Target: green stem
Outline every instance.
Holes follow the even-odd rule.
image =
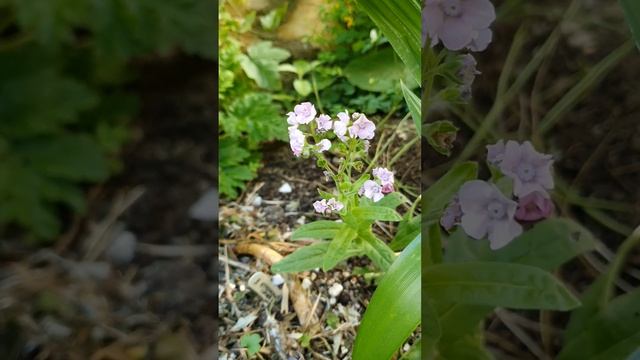
[[[640,225],[633,232],[620,246],[617,251],[617,253],[606,274],[606,278],[603,292],[602,293],[600,301],[601,308],[605,307],[611,298],[614,292],[614,282],[624,265],[627,257],[631,250],[640,243]]]

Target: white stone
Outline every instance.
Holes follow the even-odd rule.
[[[206,222],[210,222],[217,221],[218,217],[218,201],[219,201],[217,189],[211,189],[203,194],[191,207],[189,210],[189,216],[193,219],[200,221]]]
[[[279,286],[283,284],[284,282],[284,278],[279,274],[277,274],[272,277],[272,282],[275,286]]]
[[[278,190],[278,192],[283,193],[290,193],[292,192],[292,188],[290,184],[285,182],[281,186]]]
[[[343,286],[339,283],[335,283],[330,287],[328,291],[330,296],[335,297],[337,297],[343,290]]]
[[[136,235],[128,231],[123,231],[114,238],[105,253],[107,259],[112,262],[118,265],[125,265],[131,262],[134,257],[137,244],[137,239]]]
[[[252,205],[258,207],[262,205],[263,199],[260,195],[256,195],[254,199],[253,200]]]
[[[311,287],[312,283],[310,279],[308,278],[304,278],[301,285],[303,289],[307,290],[308,289]]]

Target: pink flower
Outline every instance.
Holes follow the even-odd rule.
[[[297,116],[296,116],[295,112],[290,112],[288,113],[287,114],[287,121],[290,126],[297,126],[298,124]]]
[[[518,203],[518,207],[515,214],[515,219],[522,221],[536,221],[550,217],[554,210],[553,202],[545,194],[535,191],[519,199]]]
[[[291,126],[289,129],[289,133],[290,147],[293,153],[296,157],[300,156],[304,148],[305,142],[305,135],[295,126]]]
[[[344,204],[334,198],[332,198],[327,201],[327,204],[331,211],[339,211],[343,209],[344,208]]]
[[[330,149],[331,147],[331,142],[327,139],[323,139],[316,145],[317,147],[317,151],[321,153]]]
[[[377,202],[385,196],[382,192],[382,187],[374,181],[370,180],[367,180],[359,191],[359,194],[371,199],[375,202]]]
[[[328,203],[326,199],[321,199],[323,200],[315,201],[313,204],[313,206],[316,212],[320,213],[325,214],[329,209]]]
[[[506,245],[522,233],[522,227],[514,219],[517,203],[505,197],[495,185],[479,180],[473,180],[465,183],[461,188],[458,194],[462,215],[460,224],[466,234],[475,239],[481,239],[488,235],[491,249],[495,250],[501,248]]]
[[[382,184],[381,191],[383,194],[387,194],[391,193],[395,191],[394,187],[392,183],[388,183],[383,185]]]
[[[339,120],[335,121],[333,125],[334,132],[339,139],[344,142],[347,138],[346,137],[347,129],[350,119],[347,111],[345,109],[345,112],[341,112],[337,114]]]
[[[533,192],[538,191],[546,195],[548,189],[553,189],[554,183],[551,171],[553,160],[551,155],[539,153],[533,147],[529,140],[521,144],[511,140],[506,143],[503,156],[499,166],[501,171],[507,176],[513,179],[514,185],[514,194],[519,197],[523,197]]]
[[[473,51],[483,51],[492,40],[492,32],[489,27],[496,17],[494,6],[489,0],[426,0],[425,6],[422,13],[423,29],[427,29],[425,34],[423,31],[423,44],[428,36],[431,41],[431,46],[435,46],[441,41],[448,50],[456,51],[467,48]]]
[[[372,174],[380,180],[381,184],[381,185],[392,184],[394,183],[394,173],[385,168],[380,167],[373,169]]]
[[[369,140],[373,138],[375,134],[375,130],[376,128],[374,123],[366,118],[367,117],[360,113],[358,118],[352,125],[349,129],[349,135],[353,138],[359,138],[363,140]]]
[[[324,132],[332,129],[332,122],[330,117],[327,115],[323,114],[316,118],[316,122],[318,126],[317,128],[318,132]]]
[[[296,124],[307,124],[314,120],[317,113],[315,108],[313,104],[309,102],[304,102],[299,104],[294,107],[295,119]]]
[[[456,225],[460,224],[461,218],[463,214],[457,196],[449,203],[449,204],[445,210],[440,220],[441,226],[448,231],[449,231]]]

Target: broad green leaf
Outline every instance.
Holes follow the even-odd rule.
[[[337,265],[340,261],[344,260],[345,255],[351,246],[352,241],[357,237],[357,232],[350,227],[344,226],[339,230],[334,239],[329,242],[329,246],[326,253],[323,258],[323,271],[328,271]]]
[[[370,205],[375,206],[382,207],[386,207],[391,209],[395,209],[401,205],[409,202],[405,196],[399,192],[394,192],[384,196],[382,199],[377,202],[371,202]]]
[[[320,242],[300,248],[278,262],[272,265],[271,271],[275,273],[293,273],[311,270],[322,267],[324,256],[328,251],[329,247],[329,242]],[[351,257],[362,255],[362,250],[351,248],[342,253],[339,261],[343,261]]]
[[[460,227],[449,237],[445,260],[447,262],[490,261],[509,263],[515,263],[534,266],[546,270],[552,270],[581,254],[594,249],[596,244],[595,240],[588,230],[572,220],[564,218],[553,218],[542,221],[504,247],[498,250],[491,250],[487,241],[479,241],[468,237]]]
[[[586,359],[595,360],[624,359],[637,350],[640,343],[640,289],[636,289],[630,293],[620,296],[609,303],[607,307],[585,324],[582,331],[566,345],[556,359],[560,360]]]
[[[377,267],[383,271],[387,271],[396,258],[395,254],[387,244],[376,236],[369,230],[359,233],[360,238],[362,239],[365,253],[374,263]]]
[[[566,344],[578,337],[584,330],[587,324],[597,316],[601,310],[600,299],[605,287],[607,277],[605,272],[598,277],[596,281],[592,283],[586,291],[582,294],[581,299],[582,306],[572,312],[570,320],[567,326],[563,337]]]
[[[422,129],[421,104],[421,99],[413,93],[414,92],[410,89],[401,81],[401,88],[406,102],[414,122],[418,136],[421,136]]]
[[[425,279],[423,286],[424,295],[440,302],[454,302],[473,305],[486,305],[519,309],[542,309],[567,311],[579,306],[579,302],[557,279],[547,272],[535,267],[517,264],[482,262],[470,262],[472,263],[438,264],[425,268],[423,275]]]
[[[447,324],[442,327],[441,343],[446,344],[454,342],[459,337],[474,333],[479,328],[482,321],[494,308],[490,306],[478,305],[469,305],[457,303],[448,303],[444,304],[438,304],[437,308],[440,324]]]
[[[387,48],[380,50],[374,50],[354,59],[344,68],[343,72],[349,82],[358,87],[365,90],[375,92],[387,92],[391,89],[397,88],[400,81],[405,81],[411,87],[416,87],[417,83],[413,81],[407,69],[399,58],[395,54],[391,48]]]
[[[409,69],[415,83],[420,83],[421,79],[420,73],[421,67],[421,9],[420,2],[416,0],[397,1],[377,0],[358,0],[357,3],[368,15],[389,41],[398,55]]]
[[[640,3],[636,0],[620,0],[620,3],[623,9],[625,16],[627,22],[631,30],[632,35],[635,40],[636,46],[640,48]]]
[[[311,83],[307,80],[301,79],[295,79],[293,83],[294,88],[298,94],[304,97],[308,96],[312,91],[312,87]]]
[[[429,187],[423,194],[422,206],[423,212],[423,218],[425,223],[433,222],[438,220],[440,213],[458,191],[463,184],[468,181],[477,178],[478,166],[476,162],[465,162],[456,165],[437,181]]]
[[[434,352],[442,334],[441,324],[437,313],[431,301],[427,298],[424,298],[422,306],[422,317],[425,321],[422,324],[422,339],[425,345],[423,349],[426,356],[428,356]]]
[[[449,359],[454,360],[458,359],[471,360],[489,360],[494,359],[493,355],[487,351],[480,336],[468,335],[457,339],[450,343],[442,344],[442,346],[439,350],[441,359]]]
[[[401,250],[409,244],[421,231],[421,215],[403,219],[398,225],[398,229],[394,238],[391,242],[389,246],[395,251]]]
[[[356,217],[361,219],[375,221],[401,221],[402,217],[394,210],[386,207],[372,206],[361,206],[352,210],[352,214]]]
[[[305,224],[300,227],[293,232],[291,236],[291,240],[316,239],[333,239],[337,234],[345,225],[334,221],[324,220],[321,220],[306,224]]]
[[[246,55],[241,53],[240,58],[240,64],[247,76],[255,81],[259,87],[271,90],[280,90],[281,84],[279,70],[279,63],[290,57],[290,53],[286,50],[274,47],[270,41],[262,41],[249,47]]]
[[[261,347],[261,343],[262,339],[260,335],[256,334],[246,334],[241,337],[240,342],[240,346],[245,347],[247,350],[249,356],[256,355],[254,354],[258,353]]]
[[[400,255],[382,278],[372,298],[362,319],[354,345],[353,360],[390,359],[412,333],[420,322],[421,318],[421,294],[420,290],[421,282],[421,240],[418,236]]]

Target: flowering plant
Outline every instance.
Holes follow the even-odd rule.
[[[372,232],[371,228],[375,221],[401,221],[402,217],[394,209],[409,200],[395,190],[394,172],[368,161],[370,142],[376,136],[376,125],[363,114],[355,112],[351,114],[345,110],[334,117],[324,114],[319,114],[311,102],[304,102],[295,106],[293,110],[287,114],[290,147],[294,156],[304,158],[314,157],[317,161],[317,165],[324,170],[325,179],[335,182],[335,191],[331,193],[319,190],[319,199],[312,204],[316,212],[323,215],[338,215],[340,221],[322,220],[303,225],[292,234],[292,240],[310,239],[331,241],[322,241],[300,249],[273,265],[272,270],[276,272],[298,272],[320,267],[325,271],[334,267],[340,262],[352,256],[367,255],[381,270],[386,270],[395,258],[395,252]],[[328,160],[326,154],[330,151],[338,157],[339,163],[337,167]]]

